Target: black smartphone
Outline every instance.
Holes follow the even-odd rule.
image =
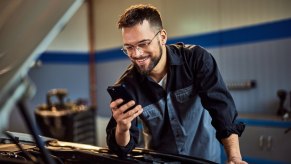
[[[112,101],[117,100],[115,99],[122,98],[124,100],[122,104],[119,106],[123,106],[121,105],[125,104],[130,101],[133,100],[132,96],[127,92],[126,87],[124,84],[120,84],[122,85],[108,86],[107,90],[112,99]],[[135,106],[134,104],[134,106],[125,111],[125,113],[130,110],[134,108]]]

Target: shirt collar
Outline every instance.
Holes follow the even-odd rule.
[[[168,59],[167,59],[169,63],[169,65],[182,65],[183,63],[183,62],[179,56],[178,56],[176,51],[180,51],[180,49],[181,48],[177,47],[182,45],[166,45],[166,49],[167,53],[166,54]],[[144,81],[146,79],[150,81],[152,81],[149,77],[145,75],[141,75],[135,67],[133,67],[133,68],[137,74],[139,76],[140,76],[141,81]]]
[[[176,54],[178,53],[174,51],[179,51],[179,48],[175,45],[166,45],[167,55],[169,64],[172,65],[182,65],[183,63],[183,62],[179,56]]]

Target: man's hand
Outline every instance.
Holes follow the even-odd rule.
[[[234,158],[236,157],[229,159],[227,163],[228,164],[246,164],[248,163],[244,161],[240,158]]]
[[[224,146],[224,148],[228,158],[227,164],[247,164],[247,162],[243,161],[241,155],[239,145],[238,135],[236,134],[232,134],[227,138],[222,139],[222,142]]]
[[[119,105],[121,105],[123,101],[122,99],[118,99],[110,103],[110,107],[112,111],[113,118],[116,120],[117,124],[116,130],[115,132],[115,136],[117,144],[121,146],[126,146],[128,143],[130,139],[130,135],[129,130],[131,126],[131,121],[141,114],[143,111],[141,105],[137,105],[137,106],[130,110],[125,113],[124,112],[131,107],[135,105],[135,101],[131,101],[121,106]]]

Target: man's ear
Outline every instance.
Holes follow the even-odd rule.
[[[164,46],[166,44],[167,40],[167,33],[165,29],[162,29],[160,33],[161,33],[161,42]]]

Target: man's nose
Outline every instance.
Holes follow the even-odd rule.
[[[138,46],[134,47],[134,54],[133,52],[134,56],[138,55],[142,55],[143,54],[143,50],[139,47]]]

